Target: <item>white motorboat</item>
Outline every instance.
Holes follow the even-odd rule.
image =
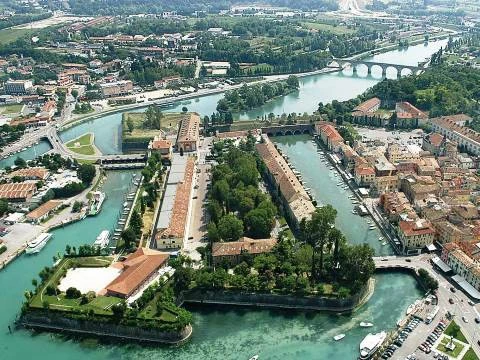
[[[384,243],[383,241],[381,245],[385,246],[386,244],[387,246],[387,242],[385,240]]]
[[[94,243],[94,246],[102,249],[108,246],[110,238],[110,232],[107,230],[103,230],[97,237]]]
[[[52,234],[48,233],[43,233],[38,236],[38,237],[31,241],[27,243],[27,246],[25,250],[26,254],[34,254],[40,252],[52,236]]]
[[[370,359],[379,347],[382,345],[385,340],[387,335],[383,330],[382,332],[374,334],[370,333],[364,338],[360,344],[360,359],[363,360]]]
[[[360,322],[360,327],[366,327],[364,328],[368,327],[372,327],[373,325],[373,323],[367,322]]]
[[[255,355],[248,360],[258,360],[259,358],[259,356],[257,355]]]
[[[338,341],[344,338],[345,336],[345,334],[339,334],[337,335],[336,335],[332,338],[336,341]]]
[[[413,304],[411,304],[408,306],[406,311],[406,315],[410,315],[412,313],[416,306],[414,302]]]

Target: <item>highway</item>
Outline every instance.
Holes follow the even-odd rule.
[[[377,268],[408,268],[417,270],[423,268],[428,271],[439,283],[439,287],[437,291],[438,303],[440,310],[439,314],[431,325],[436,325],[441,317],[444,317],[448,310],[454,317],[455,321],[462,329],[464,335],[477,354],[480,354],[480,347],[477,342],[480,338],[480,324],[475,323],[474,318],[480,316],[477,302],[473,306],[468,303],[470,299],[462,290],[457,288],[455,293],[449,289],[456,286],[449,281],[449,277],[445,277],[439,270],[434,269],[430,261],[433,255],[425,254],[423,255],[408,257],[399,257],[395,256],[374,258],[375,264]],[[412,336],[416,344],[414,348],[405,347],[405,343],[404,348],[412,351],[425,340],[426,336]],[[430,327],[426,327],[427,335],[431,332]],[[450,298],[454,300],[454,304],[449,303]],[[468,322],[461,320],[464,315]]]

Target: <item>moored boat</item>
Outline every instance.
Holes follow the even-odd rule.
[[[93,216],[97,215],[100,211],[102,206],[105,199],[105,194],[99,191],[94,191],[93,194],[88,214],[89,216]]]
[[[34,254],[40,252],[52,236],[52,234],[48,233],[43,233],[38,236],[38,237],[31,241],[27,243],[27,246],[25,250],[26,254]]]
[[[255,355],[248,360],[258,360],[259,358],[259,356],[257,355]]]
[[[110,238],[110,232],[107,230],[103,230],[97,237],[94,243],[94,246],[102,249],[108,246]]]
[[[370,333],[364,338],[360,344],[360,359],[363,360],[370,359],[377,350],[383,343],[385,341],[387,334],[383,331],[375,334]]]
[[[344,338],[345,336],[345,334],[339,334],[337,335],[336,335],[332,338],[336,341],[338,341]]]
[[[360,327],[372,327],[373,325],[373,323],[367,322],[360,322]]]

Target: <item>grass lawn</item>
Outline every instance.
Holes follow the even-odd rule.
[[[462,360],[478,360],[478,356],[475,353],[471,347],[463,356]]]
[[[477,356],[472,348],[470,348],[465,354],[462,360],[479,360],[478,356]]]
[[[74,139],[66,143],[67,149],[68,148],[72,151],[78,154],[85,155],[94,155],[95,151],[93,143],[94,138],[92,133],[86,133],[77,138]]]
[[[445,337],[443,338],[442,338],[441,342],[437,347],[438,350],[452,357],[456,358],[461,353],[465,346],[459,342],[454,340],[453,343],[456,345],[454,350],[452,351],[451,351],[444,346],[449,343],[450,339]]]
[[[87,160],[77,159],[77,161],[81,164],[94,164],[98,161],[94,160]]]
[[[452,321],[447,328],[444,333],[446,335],[452,336],[456,339],[462,342],[467,343],[469,343],[468,342],[465,337],[460,328],[455,322],[456,321]]]
[[[10,104],[8,105],[0,106],[0,114],[5,114],[3,115],[12,114],[16,114],[21,112],[24,106],[23,104]]]
[[[152,138],[160,133],[155,129],[145,129],[141,126],[144,121],[145,115],[144,113],[124,113],[122,119],[123,139],[136,138]],[[179,123],[183,117],[183,113],[163,113],[164,116],[161,120],[161,129],[167,133],[176,133]],[[130,133],[127,127],[127,122],[128,118],[132,120],[134,125],[134,130]]]
[[[347,28],[346,26],[339,26],[341,25],[336,26],[328,24],[323,23],[309,22],[305,22],[301,24],[303,25],[302,26],[308,29],[312,29],[321,31],[325,31],[330,32],[334,34],[341,35],[348,34],[352,34],[356,32],[356,30]]]
[[[73,146],[75,146],[75,144],[79,144],[80,146],[89,145],[92,143],[92,135],[91,133],[87,133],[83,135],[82,135],[79,137],[70,141],[66,144],[68,147]]]
[[[7,44],[16,40],[21,37],[25,35],[29,32],[29,29],[18,29],[14,28],[16,29],[6,29],[0,30],[0,44]]]

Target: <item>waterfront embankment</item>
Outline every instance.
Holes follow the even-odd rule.
[[[375,286],[375,279],[371,278],[361,291],[352,296],[344,298],[332,298],[320,296],[285,295],[261,293],[244,293],[222,290],[194,290],[183,293],[178,299],[179,305],[190,304],[206,304],[232,306],[249,307],[272,309],[292,309],[302,311],[321,311],[339,313],[348,313],[356,310],[366,303],[370,298],[374,292]]]
[[[28,329],[64,333],[81,336],[94,337],[101,339],[113,339],[131,342],[139,342],[155,344],[162,344],[177,345],[183,343],[189,339],[192,333],[192,326],[188,325],[183,329],[173,332],[167,332],[152,328],[142,328],[135,326],[128,326],[120,324],[90,320],[82,320],[65,317],[57,312],[47,311],[28,311],[17,320],[17,325]]]

